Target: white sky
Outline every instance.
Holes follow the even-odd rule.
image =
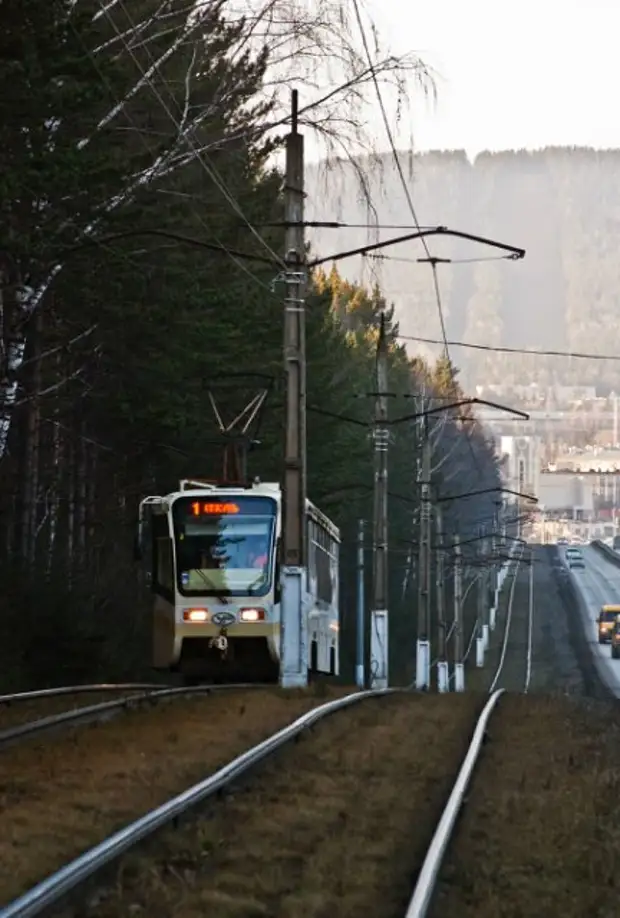
[[[409,147],[408,138],[412,131],[416,150],[464,148],[471,157],[483,149],[539,148],[548,145],[577,145],[603,148],[620,147],[620,0],[520,0],[514,3],[496,0],[365,0],[365,7],[392,53],[415,52],[437,72],[438,99],[436,105],[418,94],[399,134],[400,146]],[[381,148],[387,148],[379,110],[374,104],[370,128]]]

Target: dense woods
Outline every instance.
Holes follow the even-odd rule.
[[[440,152],[411,156],[403,152],[401,160],[413,186],[419,221],[426,225],[443,225],[527,249],[525,260],[514,263],[505,259],[499,251],[460,240],[442,239],[429,242],[433,254],[454,259],[456,263],[439,267],[449,339],[486,345],[613,355],[620,351],[620,333],[616,319],[619,307],[616,251],[620,241],[619,198],[620,151],[574,148],[551,148],[538,151],[482,152],[470,163],[464,151]],[[620,387],[619,363],[550,357],[535,357],[453,348],[468,388],[484,383],[599,385],[602,393]],[[412,242],[383,250],[379,259],[366,258],[365,272],[374,271],[386,296],[397,303],[397,315],[403,335],[440,338],[429,269],[415,261],[422,253],[420,244]],[[309,216],[360,224],[373,222],[365,203],[355,198],[355,173],[347,164],[336,178],[309,171],[312,205]],[[370,188],[381,224],[409,224],[412,220],[391,159],[387,154],[372,166]],[[341,249],[369,242],[365,229],[313,230],[314,243]],[[373,234],[384,240],[400,234],[386,228]],[[360,272],[359,261],[346,263],[345,272]],[[326,180],[334,187],[330,196],[323,193]],[[422,353],[437,354],[439,349],[422,347]]]
[[[283,250],[281,175],[272,163],[281,136],[265,130],[277,117],[277,100],[268,94],[275,41],[251,42],[252,22],[228,19],[225,3],[201,5],[188,27],[186,3],[139,1],[129,23],[123,5],[80,2],[15,1],[0,6],[0,72],[6,91],[0,100],[0,570],[0,669],[3,687],[91,678],[138,677],[148,672],[149,604],[131,553],[138,503],[144,494],[174,490],[180,477],[218,475],[220,468],[217,428],[208,393],[230,413],[262,386],[270,389],[249,470],[265,480],[280,479],[283,447],[282,296],[273,261]],[[391,418],[463,398],[450,361],[411,361],[399,339],[399,325],[384,290],[347,283],[336,268],[313,276],[307,307],[309,493],[343,530],[343,669],[350,679],[354,612],[354,538],[357,518],[371,519],[372,458],[369,428],[337,419],[341,415],[370,422],[378,317],[386,310],[390,343]],[[394,426],[390,451],[391,644],[395,678],[410,679],[414,657],[421,428],[409,422]],[[500,484],[492,446],[473,416],[459,411],[442,413],[431,422],[435,494],[446,497]],[[459,532],[471,576],[490,560],[474,539],[483,525],[492,531],[497,492],[443,504],[446,545]]]

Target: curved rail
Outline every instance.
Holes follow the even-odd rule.
[[[102,693],[120,691],[145,691],[162,689],[168,687],[161,683],[104,683],[102,684],[94,684],[56,687],[9,694],[0,695],[0,704],[10,704],[47,698],[59,697],[72,694]]]
[[[236,758],[209,777],[158,807],[89,850],[6,906],[0,912],[1,918],[34,918],[52,906],[114,860],[140,842],[216,793],[312,725],[335,711],[343,709],[370,697],[384,696],[405,690],[388,688],[354,693],[316,707],[273,735]]]
[[[485,705],[478,719],[471,742],[452,790],[429,847],[407,910],[405,918],[425,918],[434,892],[445,852],[451,837],[453,829],[475,766],[479,756],[488,722],[499,699],[504,693],[504,689],[499,689],[493,693]]]
[[[137,707],[141,704],[160,700],[178,695],[189,696],[196,694],[206,694],[228,690],[242,690],[259,687],[254,683],[250,684],[231,684],[165,688],[133,695],[107,702],[86,706],[46,717],[0,731],[0,749],[24,738],[53,729],[64,724],[84,725],[106,719],[107,715],[113,712]],[[0,918],[4,915],[0,911]]]
[[[505,661],[512,623],[513,607],[515,593],[518,575],[519,566],[526,546],[521,546],[521,553],[518,559],[515,559],[515,567],[509,595],[504,632],[502,647],[497,669],[489,689],[489,694],[492,694],[495,690],[503,669]],[[530,629],[532,624],[530,620]]]

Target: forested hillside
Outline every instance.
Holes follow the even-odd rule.
[[[490,345],[612,354],[620,353],[620,277],[617,254],[620,243],[620,152],[574,148],[551,148],[536,152],[516,151],[480,154],[472,165],[462,151],[431,153],[414,157],[402,154],[403,169],[411,185],[420,224],[444,225],[527,249],[524,261],[486,260],[439,266],[449,338]],[[382,250],[383,259],[366,258],[366,277],[374,271],[386,296],[394,300],[402,334],[432,338],[441,337],[428,267],[414,262],[425,253],[417,241]],[[516,383],[548,383],[620,385],[619,364],[490,354],[454,349],[467,383],[502,381],[511,376]],[[350,164],[329,172],[313,170],[309,177],[312,218],[362,224],[373,222]],[[411,215],[390,155],[372,161],[369,189],[380,224],[411,224]],[[320,247],[335,251],[374,241],[376,232],[361,229],[315,230],[313,238]],[[432,254],[455,259],[496,259],[501,253],[463,241],[443,239],[429,242]],[[377,235],[382,239],[400,235],[403,231],[383,229]],[[358,260],[347,263],[345,271],[360,271]],[[324,194],[326,182],[332,193]]]
[[[221,468],[208,392],[224,380],[231,412],[252,388],[235,383],[236,372],[260,374],[272,390],[249,471],[267,480],[280,478],[283,451],[282,288],[274,282],[283,250],[281,177],[268,163],[279,138],[267,139],[265,126],[274,121],[273,102],[264,102],[272,52],[269,42],[252,54],[245,20],[227,21],[218,5],[205,5],[188,26],[185,2],[141,0],[128,23],[122,3],[104,18],[100,3],[33,0],[0,5],[0,73],[5,91],[0,99],[0,292],[1,299],[0,478],[0,669],[3,685],[100,677],[139,676],[149,660],[149,605],[131,554],[139,499],[146,494],[174,490],[180,477],[217,475]],[[390,344],[390,389],[402,395],[389,401],[392,418],[463,397],[451,365],[409,361],[384,292],[349,284],[336,271],[312,277],[307,314],[309,492],[343,529],[344,669],[351,662],[355,531],[357,517],[371,518],[372,447],[367,426],[338,421],[338,414],[369,422],[374,378],[378,316],[386,309]],[[416,572],[419,508],[419,429],[409,422],[393,427],[390,461],[391,626],[394,662],[401,679],[410,677],[415,638]],[[482,429],[460,409],[458,418],[445,413],[432,420],[434,494],[444,497],[498,485],[496,461]],[[479,527],[492,528],[496,492],[445,504],[446,536],[462,535],[471,571],[493,559],[480,557]]]

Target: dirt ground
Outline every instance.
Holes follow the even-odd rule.
[[[314,706],[351,690],[317,687],[301,693],[257,689],[172,701],[149,709],[132,711],[102,726],[91,725],[69,730],[51,739],[34,739],[0,751],[0,905],[124,825],[205,777],[230,760]]]
[[[132,915],[153,918],[196,918],[207,915],[213,918],[361,918],[366,915],[402,918],[411,894],[413,880],[469,741],[483,698],[469,694],[458,696],[397,695],[365,701],[322,722],[296,744],[284,747],[227,797],[205,806],[197,818],[178,829],[165,830],[142,851],[123,858],[110,885],[91,896],[90,908],[67,908],[61,916],[108,918]]]
[[[431,918],[538,918],[555,915],[564,918],[615,918],[620,912],[618,897],[618,871],[620,864],[620,821],[616,804],[620,796],[620,712],[615,704],[571,698],[512,695],[502,699],[489,727],[489,739],[471,786],[458,829],[443,870]]]

